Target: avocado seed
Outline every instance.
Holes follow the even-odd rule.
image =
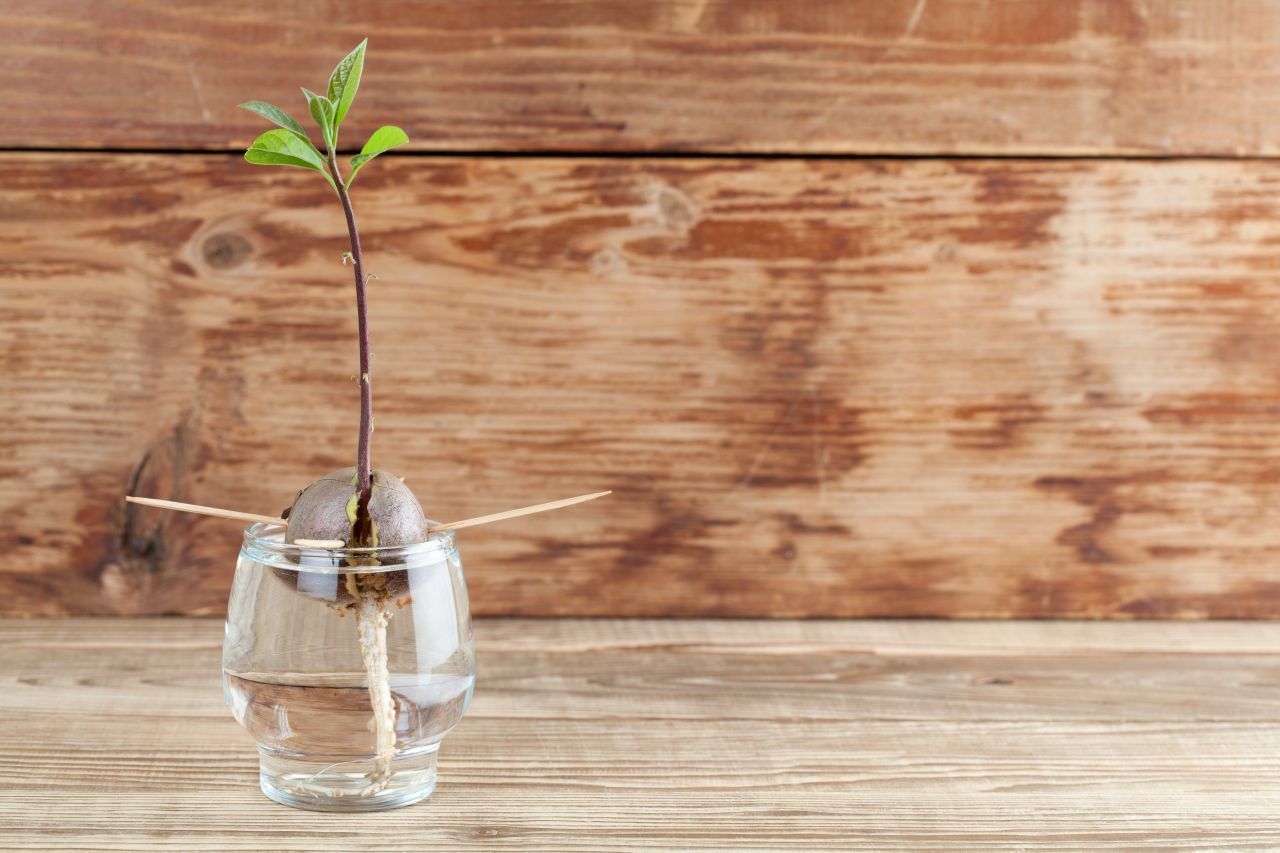
[[[347,467],[330,472],[301,491],[285,514],[288,523],[284,541],[292,544],[300,540],[341,540],[351,545],[353,541],[358,499],[355,467]],[[424,542],[428,537],[427,521],[419,502],[413,493],[399,478],[384,470],[376,469],[372,473],[372,490],[368,510],[372,522],[373,540],[370,544],[382,547],[406,546]],[[398,570],[381,573],[354,573],[350,575],[362,589],[383,596],[401,596],[408,593],[407,571]],[[333,604],[348,605],[354,602],[350,583],[336,583]],[[291,586],[297,587],[299,573],[292,571],[276,571],[277,576]]]

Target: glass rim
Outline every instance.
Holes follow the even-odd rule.
[[[285,525],[258,521],[246,527],[243,533],[244,544],[272,553],[285,556],[329,557],[334,559],[357,558],[381,558],[410,556],[438,551],[449,551],[455,549],[455,531],[445,530],[429,533],[427,539],[422,542],[404,545],[329,548],[283,542]]]

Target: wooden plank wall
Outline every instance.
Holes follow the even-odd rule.
[[[135,3],[15,0],[0,11],[9,117],[0,130],[0,613],[220,613],[240,534],[224,521],[124,509],[125,492],[275,513],[309,480],[351,459],[355,424],[353,318],[340,214],[314,175],[248,167],[235,152],[259,128],[233,105],[254,96],[297,108],[296,84],[321,85],[334,60],[365,34],[372,47],[350,139],[380,122],[403,122],[415,149],[369,168],[356,195],[372,270],[378,464],[407,476],[433,516],[448,519],[608,487],[609,501],[461,535],[476,613],[528,615],[1270,617],[1280,608],[1280,342],[1280,124],[1280,6],[1258,2],[647,2],[276,2]]]

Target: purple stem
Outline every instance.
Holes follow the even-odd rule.
[[[371,477],[370,450],[372,427],[372,394],[370,374],[370,350],[367,317],[366,278],[364,274],[360,242],[353,209],[345,183],[339,171],[334,152],[330,151],[328,162],[344,211],[349,232],[355,281],[359,339],[361,405],[357,459],[357,485],[360,496],[360,516],[366,516],[371,492]]]

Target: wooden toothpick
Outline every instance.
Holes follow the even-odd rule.
[[[465,528],[562,508],[592,500],[611,494],[610,490],[553,501],[525,507],[428,527],[429,533]],[[282,525],[287,525],[288,521],[282,518],[172,501],[151,498],[128,496],[126,501],[136,504],[236,520]],[[325,539],[324,543],[327,547],[331,541]]]
[[[204,506],[172,501],[142,497],[128,496],[125,501],[137,504],[160,508],[187,512],[230,519],[282,525],[287,524],[286,520],[281,518]]]
[[[459,529],[557,509],[596,499],[611,494],[611,490],[595,493],[587,494],[569,498],[467,519],[429,527],[429,532],[433,532]]]

